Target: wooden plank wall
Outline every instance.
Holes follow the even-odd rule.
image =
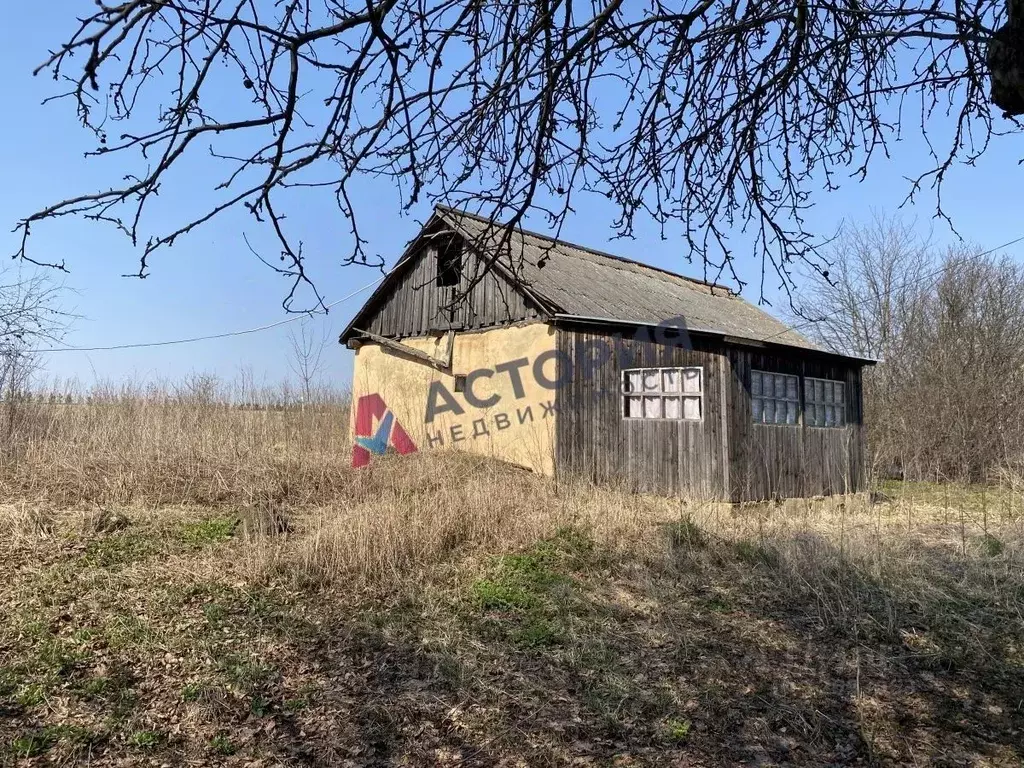
[[[730,367],[729,398],[733,406],[729,411],[730,471],[731,498],[736,501],[835,494],[865,490],[866,466],[862,405],[861,368],[838,360],[806,356],[798,352],[779,354],[746,347],[730,346],[727,351]],[[846,385],[846,426],[842,428],[822,428],[805,426],[801,410],[799,425],[769,425],[753,423],[750,393],[750,370],[757,370],[800,375],[800,397],[803,404],[804,376],[844,381]]]
[[[465,300],[458,304],[453,312],[445,309],[456,295],[454,287],[440,287],[436,286],[437,268],[437,245],[427,244],[415,253],[392,289],[382,296],[380,303],[371,308],[359,327],[382,336],[399,338],[423,336],[438,328],[446,327],[450,320],[454,327],[462,329],[477,329],[537,318],[540,314],[524,295],[494,271],[488,271],[472,289]],[[479,268],[479,262],[474,255],[464,250],[460,290],[467,291],[475,268]]]
[[[567,382],[557,391],[556,454],[558,472],[583,477],[598,482],[624,486],[633,491],[720,498],[725,494],[728,456],[725,441],[723,412],[727,359],[720,349],[698,339],[692,339],[694,350],[632,337],[632,333],[623,338],[599,330],[579,328],[559,328],[557,343],[561,362],[570,367],[571,377],[561,370],[558,376]],[[622,367],[703,366],[704,418],[700,421],[624,420],[621,415],[620,379]],[[595,345],[603,343],[614,350],[614,357],[603,365],[594,366]]]
[[[591,327],[569,326],[559,328],[557,343],[562,360],[572,373],[557,394],[556,455],[558,472],[622,486],[629,490],[741,501],[857,492],[865,488],[865,460],[860,367],[825,358],[809,358],[800,353],[768,354],[749,348],[722,344],[710,338],[691,337],[692,349],[619,335]],[[803,376],[842,380],[847,384],[846,428],[753,424],[750,397],[750,369],[799,375],[802,395]],[[627,420],[621,417],[620,371],[626,367],[666,367],[698,365],[704,367],[704,417],[702,421]],[[615,355],[608,363],[596,367],[591,363],[598,341],[614,349]]]

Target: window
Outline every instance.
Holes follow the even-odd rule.
[[[805,377],[805,422],[808,426],[821,427],[841,427],[845,425],[845,386],[844,382],[815,378]]]
[[[645,368],[624,370],[622,377],[622,413],[624,418],[641,419],[698,420],[702,419],[702,369],[698,367],[682,368]]]
[[[772,424],[794,425],[798,423],[799,397],[798,376],[758,371],[751,371],[752,420],[757,423]]]
[[[454,391],[457,393],[461,393],[465,391],[467,377],[464,375],[456,374],[454,377]]]
[[[461,278],[462,264],[462,257],[461,244],[458,240],[452,239],[447,243],[440,246],[437,252],[437,274],[436,283],[437,287],[449,287],[458,286]]]

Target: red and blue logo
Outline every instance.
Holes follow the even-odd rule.
[[[372,455],[384,455],[390,445],[400,455],[416,452],[417,448],[407,433],[395,418],[393,413],[379,394],[371,394],[360,397],[357,404],[354,429],[355,433],[355,443],[353,447],[352,466],[358,468],[369,464]]]

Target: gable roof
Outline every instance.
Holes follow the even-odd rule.
[[[511,235],[509,249],[499,260],[502,266],[524,282],[530,291],[558,314],[605,321],[651,325],[682,317],[688,329],[820,351],[819,347],[769,314],[726,288],[529,231],[517,229]],[[439,206],[437,213],[470,243],[497,242],[500,236],[485,218]]]
[[[462,237],[484,260],[494,257],[494,269],[507,277],[551,318],[629,325],[656,325],[682,317],[689,332],[701,332],[774,345],[788,346],[831,355],[837,354],[821,348],[796,331],[727,288],[519,228],[511,231],[491,223],[487,218],[439,205],[387,279],[381,284],[341,335],[343,343],[351,336],[367,309],[385,294],[422,237],[440,220]],[[502,236],[508,236],[507,246],[495,257]]]

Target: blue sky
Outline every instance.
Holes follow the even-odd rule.
[[[137,269],[137,254],[128,241],[104,226],[73,220],[46,223],[33,232],[34,255],[41,259],[65,260],[72,273],[62,277],[68,289],[65,307],[79,315],[65,340],[71,346],[106,346],[195,336],[249,328],[285,319],[281,301],[289,285],[252,257],[241,236],[244,231],[258,247],[270,243],[241,213],[211,224],[155,257],[146,281],[120,277]],[[0,29],[0,59],[7,117],[0,126],[0,165],[4,171],[0,194],[0,217],[7,223],[0,231],[0,253],[14,253],[18,240],[9,231],[20,217],[66,196],[107,186],[123,172],[116,159],[84,160],[83,152],[94,147],[94,138],[77,125],[71,103],[40,104],[59,87],[45,75],[33,78],[30,72],[65,35],[83,2],[57,0],[49,3],[17,3],[7,10],[7,21]],[[259,334],[179,346],[100,352],[47,354],[46,371],[52,377],[77,378],[85,385],[97,378],[175,379],[191,372],[211,372],[231,380],[243,366],[270,383],[288,376],[287,325]],[[948,176],[943,202],[964,238],[989,248],[1024,234],[1019,187],[1024,138],[1020,134],[998,137],[976,167],[958,167]],[[910,188],[904,176],[922,168],[925,148],[919,135],[907,130],[905,139],[891,146],[891,159],[879,157],[865,183],[847,182],[839,192],[818,194],[807,220],[822,233],[834,231],[841,221],[865,221],[873,210],[894,212]],[[334,301],[377,279],[371,269],[338,266],[348,250],[347,225],[327,200],[312,199],[291,217],[292,228],[300,232],[325,301]],[[635,241],[612,241],[612,212],[601,198],[576,197],[577,215],[562,229],[564,238],[699,277],[700,266],[687,264],[681,242],[661,241],[654,227],[640,224]],[[370,253],[381,253],[391,265],[431,211],[426,202],[406,217],[399,214],[400,200],[391,182],[360,182],[361,226]],[[207,179],[201,158],[176,177],[178,186],[163,193],[156,216],[176,221],[200,199]],[[903,210],[925,232],[932,228],[938,242],[954,240],[946,225],[932,221],[934,198],[926,192],[915,207]],[[359,306],[367,291],[310,322],[333,339]],[[351,377],[351,353],[331,343],[324,375],[343,386]],[[738,264],[741,275],[750,282],[748,299],[757,300],[759,263],[744,255]],[[1008,252],[1018,258],[1024,251],[1019,244]],[[543,224],[530,220],[530,228],[543,229]]]

